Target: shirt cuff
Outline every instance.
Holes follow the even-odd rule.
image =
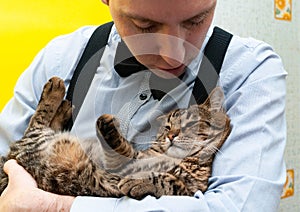
[[[118,200],[119,199],[113,198],[108,198],[90,197],[89,197],[80,196],[76,197],[71,207],[70,212],[80,212],[85,211],[94,212],[99,211],[99,208],[101,208],[101,211],[113,211],[115,207]]]

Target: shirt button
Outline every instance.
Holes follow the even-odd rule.
[[[142,100],[146,100],[147,98],[147,94],[143,93],[141,93],[139,97],[141,101]]]

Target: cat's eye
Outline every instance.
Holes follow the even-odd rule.
[[[177,111],[174,115],[175,118],[178,118],[180,115],[179,111],[178,113]]]
[[[185,111],[177,111],[174,115],[175,118],[177,118],[183,115],[184,113],[185,115]]]
[[[192,122],[188,122],[185,126],[185,128],[189,128],[194,126],[195,125],[199,123],[199,121],[190,121]]]
[[[211,127],[211,125],[210,121],[207,120],[203,122],[206,124],[206,127]]]
[[[169,126],[165,126],[165,130],[170,131],[171,129],[171,127]]]
[[[197,135],[202,137],[203,138],[207,138],[208,136],[208,134],[203,132],[198,132]]]

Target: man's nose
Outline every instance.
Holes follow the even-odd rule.
[[[183,64],[184,63],[185,53],[185,47],[184,45],[185,41],[182,34],[181,34],[179,30],[173,30],[175,29],[162,33],[164,34],[160,34],[159,41],[159,53],[162,58],[172,67],[175,68]]]

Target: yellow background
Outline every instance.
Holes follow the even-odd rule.
[[[53,38],[59,35],[71,32],[84,25],[98,25],[111,20],[109,13],[108,7],[99,0],[12,0],[0,0],[0,56],[1,66],[0,89],[0,111],[13,94],[13,87],[21,73],[26,69],[38,52],[42,48]]]

